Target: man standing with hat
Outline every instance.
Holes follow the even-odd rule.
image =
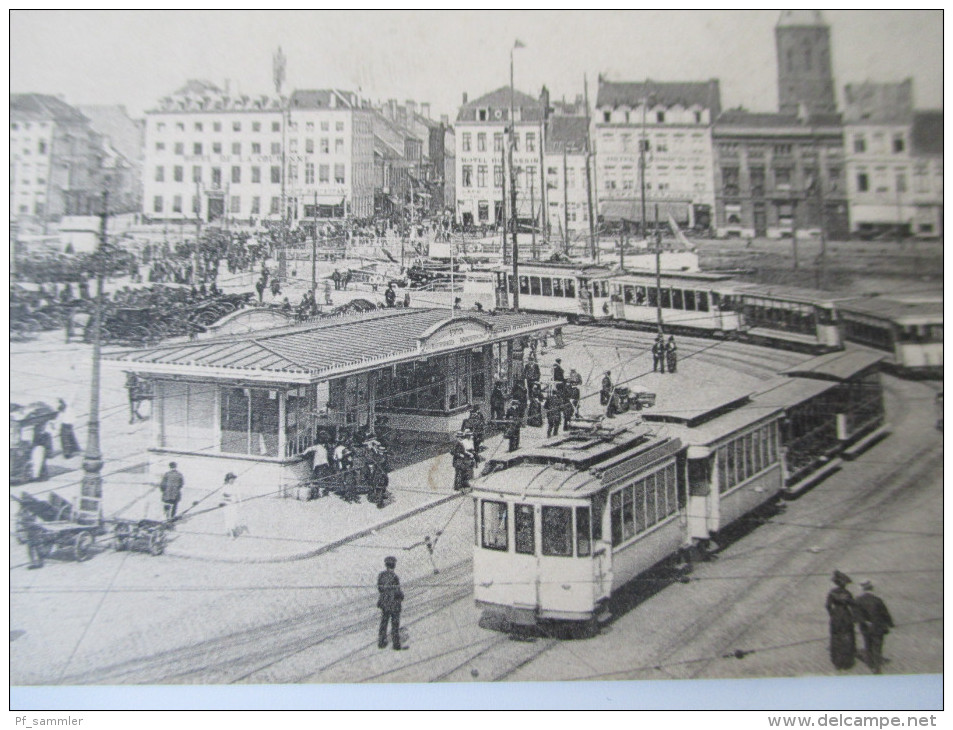
[[[181,493],[184,486],[184,477],[177,469],[177,465],[174,461],[169,464],[169,470],[163,476],[160,486],[166,519],[170,521],[175,519],[178,504],[181,498]]]
[[[400,582],[395,570],[397,561],[395,557],[389,556],[384,559],[385,569],[379,574],[377,582],[379,596],[377,607],[381,609],[381,618],[378,637],[378,646],[381,650],[387,647],[387,636],[388,624],[390,624],[392,645],[394,650],[402,650],[399,631],[400,627],[400,613],[404,595],[400,587]]]
[[[837,586],[829,592],[826,602],[826,606],[829,616],[830,640],[830,655],[833,665],[838,669],[849,669],[854,665],[856,649],[854,625],[855,600],[846,587],[852,581],[847,575],[838,570],[833,573],[832,580]]]
[[[866,660],[874,674],[881,674],[883,660],[882,653],[884,637],[894,625],[892,618],[883,600],[873,593],[874,587],[871,581],[867,580],[860,584],[865,593],[856,599],[857,615],[862,635],[864,639]]]

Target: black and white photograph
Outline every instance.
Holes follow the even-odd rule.
[[[925,711],[943,709],[943,10],[10,10],[9,17],[10,710],[432,708]]]

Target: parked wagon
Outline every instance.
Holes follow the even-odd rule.
[[[29,546],[35,567],[41,567],[44,560],[55,551],[69,551],[75,560],[81,562],[87,560],[91,556],[96,537],[106,532],[102,520],[98,519],[87,523],[81,522],[71,503],[54,493],[50,493],[47,500],[41,500],[24,492],[18,500],[20,507],[16,523],[16,535],[18,542]]]

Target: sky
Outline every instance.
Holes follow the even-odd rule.
[[[722,106],[771,111],[778,107],[774,29],[780,10],[586,11],[41,11],[14,10],[10,15],[10,92],[60,94],[70,104],[122,104],[136,117],[192,78],[206,79],[248,94],[273,93],[272,54],[280,45],[288,61],[285,89],[334,87],[358,91],[373,102],[390,98],[430,103],[433,118],[446,113],[454,120],[464,92],[472,99],[509,83],[510,52],[517,38],[526,46],[514,52],[515,87],[537,96],[545,83],[554,99],[582,94],[585,75],[594,103],[599,73],[614,81],[699,81],[714,77],[721,80]],[[833,72],[839,100],[845,83],[913,79],[918,108],[942,108],[943,17],[941,11],[830,11],[823,14],[831,28]]]

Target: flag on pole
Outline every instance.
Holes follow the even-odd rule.
[[[516,39],[514,45],[514,49],[524,48],[526,47],[524,43],[518,39]]]
[[[273,57],[273,73],[275,89],[277,94],[281,95],[281,88],[285,79],[286,69],[286,58],[283,53],[280,45]]]

